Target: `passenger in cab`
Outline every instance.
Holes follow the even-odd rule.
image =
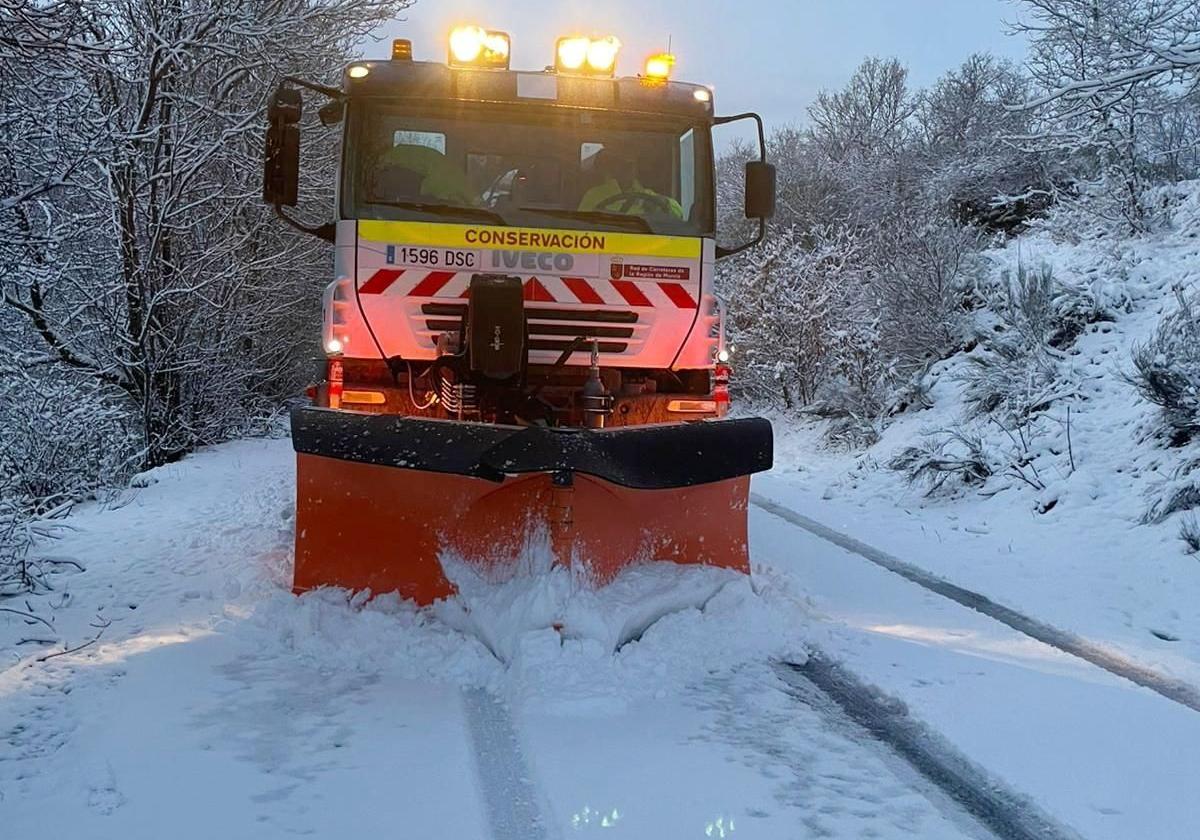
[[[602,149],[591,158],[591,169],[596,183],[582,195],[578,208],[582,211],[613,212],[639,216],[656,215],[670,215],[680,219],[684,218],[682,207],[679,202],[669,196],[665,196],[646,187],[639,181],[636,161],[622,157],[608,149]]]

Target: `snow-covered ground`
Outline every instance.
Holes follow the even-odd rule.
[[[1032,639],[924,589],[755,508],[751,518],[756,559],[769,574],[793,574],[810,594],[810,645],[907,705],[908,711],[985,769],[1088,838],[1174,838],[1200,832],[1200,817],[1188,795],[1195,782],[1200,735],[1200,714]]]
[[[422,612],[387,597],[365,602],[331,591],[296,598],[288,592],[293,460],[287,440],[232,443],[160,469],[116,506],[86,508],[70,519],[72,531],[43,550],[86,567],[63,565],[52,596],[4,605],[33,613],[54,626],[0,612],[0,745],[0,816],[16,837],[337,837],[372,832],[434,837],[563,837],[594,832],[613,837],[988,837],[979,824],[864,731],[793,691],[771,665],[780,660],[803,663],[811,651],[830,657],[907,704],[913,716],[997,780],[1060,823],[1062,837],[1186,837],[1180,826],[1200,826],[1188,797],[1200,740],[1200,715],[1043,646],[900,579],[758,510],[752,513],[753,580],[711,570],[641,569],[609,590],[594,593],[534,564],[524,581],[471,591],[472,628],[453,603]],[[667,614],[614,653],[611,646],[645,621],[644,605]],[[577,637],[564,639],[546,625],[547,616],[566,616]],[[787,481],[768,477],[758,489],[787,496]],[[79,651],[40,658],[96,639]]]
[[[246,441],[207,451],[155,472],[116,509],[86,508],[71,519],[72,531],[48,548],[87,569],[57,576],[54,596],[11,606],[47,619],[53,628],[8,612],[0,615],[6,669],[0,673],[0,809],[6,829],[31,837],[272,837],[300,833],[328,837],[390,832],[423,837],[558,837],[597,830],[616,837],[794,837],[803,826],[834,836],[972,837],[971,820],[932,795],[874,744],[793,698],[771,670],[772,658],[804,661],[808,619],[804,603],[782,583],[761,586],[710,570],[637,570],[634,579],[599,594],[573,588],[553,574],[534,575],[518,590],[473,594],[476,617],[491,633],[486,647],[475,634],[459,632],[452,605],[422,613],[385,596],[365,604],[333,591],[296,598],[288,591],[292,462],[288,441]],[[637,615],[628,607],[672,590],[705,605],[667,615],[614,654],[610,643]],[[551,612],[567,616],[581,638],[563,640],[543,622]],[[40,657],[93,640],[86,648],[43,661]]]

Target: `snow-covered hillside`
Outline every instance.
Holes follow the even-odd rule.
[[[1112,238],[1111,228],[1084,214],[1057,213],[1028,233],[984,254],[981,286],[995,290],[1044,273],[1051,280],[1046,300],[1014,301],[998,293],[976,316],[981,339],[972,350],[934,365],[926,380],[928,408],[912,408],[890,421],[877,444],[864,452],[833,453],[821,444],[821,425],[776,424],[780,439],[776,474],[804,499],[805,511],[954,581],[1113,646],[1200,684],[1200,560],[1178,534],[1190,515],[1181,511],[1156,522],[1146,521],[1158,502],[1188,483],[1187,468],[1197,459],[1197,443],[1175,448],[1160,409],[1145,399],[1134,384],[1133,348],[1148,343],[1165,316],[1179,309],[1178,296],[1200,293],[1200,183],[1192,182],[1156,191],[1154,231],[1141,237]],[[1070,330],[1042,347],[1021,346],[1022,321],[1038,306],[1046,307],[1047,331]],[[1022,352],[1009,367],[988,337],[998,334]],[[1010,410],[980,410],[980,393],[1019,403]],[[944,467],[914,476],[914,464],[937,457]]]

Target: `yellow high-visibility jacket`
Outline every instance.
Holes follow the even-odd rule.
[[[607,199],[622,193],[635,192],[666,199],[669,204],[670,214],[680,219],[684,218],[682,206],[674,199],[660,194],[643,186],[636,179],[630,189],[623,188],[615,178],[608,177],[605,181],[589,189],[580,200],[579,210],[595,210]],[[625,202],[614,202],[604,210],[634,215],[643,215],[662,209],[662,204],[657,201],[648,201],[632,200],[628,207],[624,207]]]
[[[420,195],[458,205],[472,205],[476,203],[464,172],[447,159],[445,155],[430,147],[410,144],[399,144],[383,153],[379,158],[378,167],[398,167],[412,171],[421,177]]]

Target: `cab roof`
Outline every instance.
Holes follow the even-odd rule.
[[[562,74],[551,70],[538,71],[453,67],[441,63],[405,60],[355,61],[343,75],[343,88],[349,96],[432,101],[464,101],[559,106],[563,107],[631,111],[649,114],[686,117],[694,121],[711,121],[713,117],[712,93],[706,86],[676,81],[649,81],[639,77],[605,78]],[[350,67],[367,69],[367,74],[356,78],[349,74]]]

